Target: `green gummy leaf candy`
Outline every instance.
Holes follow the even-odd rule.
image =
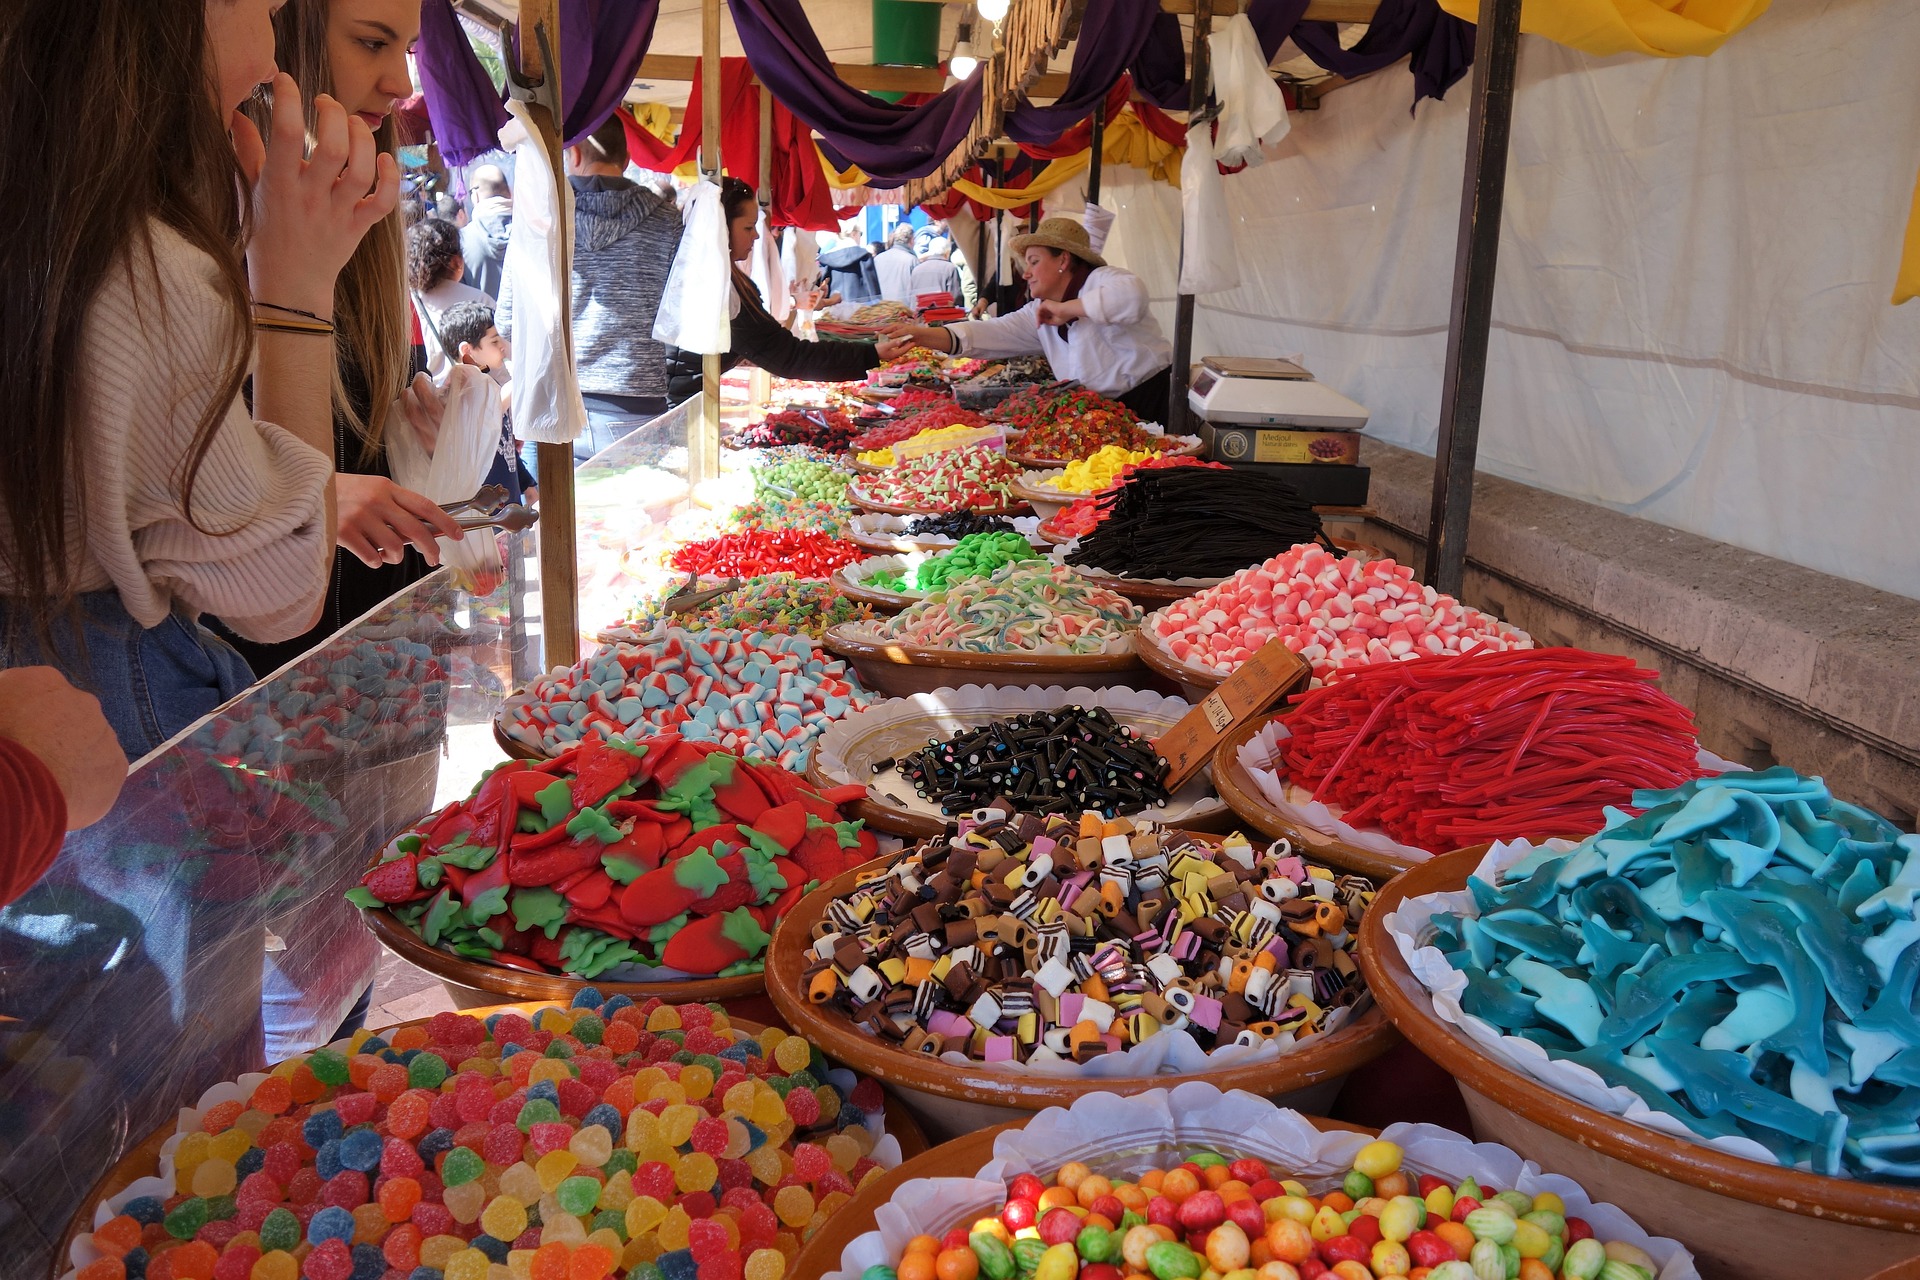
[[[573,809],[570,785],[564,780],[557,780],[537,793],[535,798],[540,807],[541,814],[549,828],[567,817]]]
[[[741,907],[726,913],[721,930],[722,934],[750,956],[759,954],[769,940],[769,934],[761,928],[757,920],[747,908]]]
[[[700,849],[679,860],[675,865],[673,878],[681,887],[694,891],[702,898],[709,897],[728,882],[728,876],[708,849]]]
[[[386,905],[364,886],[355,886],[344,895],[347,901],[357,907],[370,910],[381,909]]]
[[[511,905],[516,927],[523,931],[540,928],[550,940],[557,936],[560,927],[564,923],[568,907],[564,897],[549,887],[537,886],[516,889],[511,896]]]

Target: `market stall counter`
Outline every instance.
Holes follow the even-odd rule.
[[[50,1274],[63,1229],[101,1173],[209,1085],[330,1040],[372,986],[380,948],[344,897],[377,849],[434,805],[467,792],[483,767],[498,759],[491,727],[507,694],[540,669],[537,530],[506,537],[508,575],[490,594],[474,595],[441,569],[137,763],[111,815],[70,838],[46,877],[0,914],[0,1221],[10,1277]],[[653,422],[580,469],[583,618],[611,618],[631,592],[622,577],[625,550],[651,529],[653,514],[685,496],[685,481],[657,465],[683,437],[683,413]]]

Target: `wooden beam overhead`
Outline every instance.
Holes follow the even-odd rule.
[[[872,93],[940,92],[945,83],[944,73],[936,68],[834,63],[834,72],[848,86]],[[699,58],[688,56],[651,54],[643,59],[635,78],[641,82],[683,82],[692,80]],[[1056,98],[1066,91],[1066,74],[1047,74],[1038,77],[1027,92],[1033,98]]]

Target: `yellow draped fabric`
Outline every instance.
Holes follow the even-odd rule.
[[[1106,124],[1102,151],[1104,163],[1125,165],[1146,170],[1153,179],[1167,182],[1176,187],[1180,185],[1184,147],[1169,143],[1154,134],[1129,110],[1118,114]]]
[[[1893,304],[1898,305],[1920,296],[1920,180],[1917,180],[1905,236],[1901,262],[1892,297]]]
[[[1665,57],[1707,56],[1766,11],[1770,0],[1523,0],[1521,30],[1599,57],[1629,52]],[[1443,11],[1470,22],[1477,20],[1479,0],[1438,0]]]
[[[666,104],[657,102],[647,102],[634,105],[633,112],[636,123],[655,138],[670,144],[676,140],[671,121],[671,110]]]
[[[856,165],[850,166],[844,172],[835,169],[816,144],[816,154],[829,184],[833,189],[840,190],[852,189],[866,185],[869,177]]]
[[[953,189],[972,199],[995,209],[1010,210],[1021,207],[1045,196],[1084,172],[1091,162],[1091,147],[1073,155],[1053,160],[1031,185],[1023,188],[989,188],[965,178],[954,180]]]

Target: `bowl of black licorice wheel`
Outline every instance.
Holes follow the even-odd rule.
[[[1289,485],[1252,472],[1186,468],[1137,470],[1101,499],[1105,517],[1091,530],[1065,545],[1056,556],[1077,572],[1105,574],[1113,580],[1155,585],[1155,603],[1184,597],[1306,542],[1331,546],[1315,509]]]
[[[950,819],[1005,794],[1030,803],[1040,797],[1078,813],[1091,806],[1203,831],[1232,825],[1231,814],[1204,772],[1170,794],[1160,785],[1166,768],[1152,741],[1172,729],[1191,707],[1183,698],[1134,689],[1049,686],[988,686],[965,684],[887,700],[837,721],[817,743],[808,767],[808,779],[824,786],[865,785],[869,795],[848,810],[877,830],[918,839],[938,834]]]

